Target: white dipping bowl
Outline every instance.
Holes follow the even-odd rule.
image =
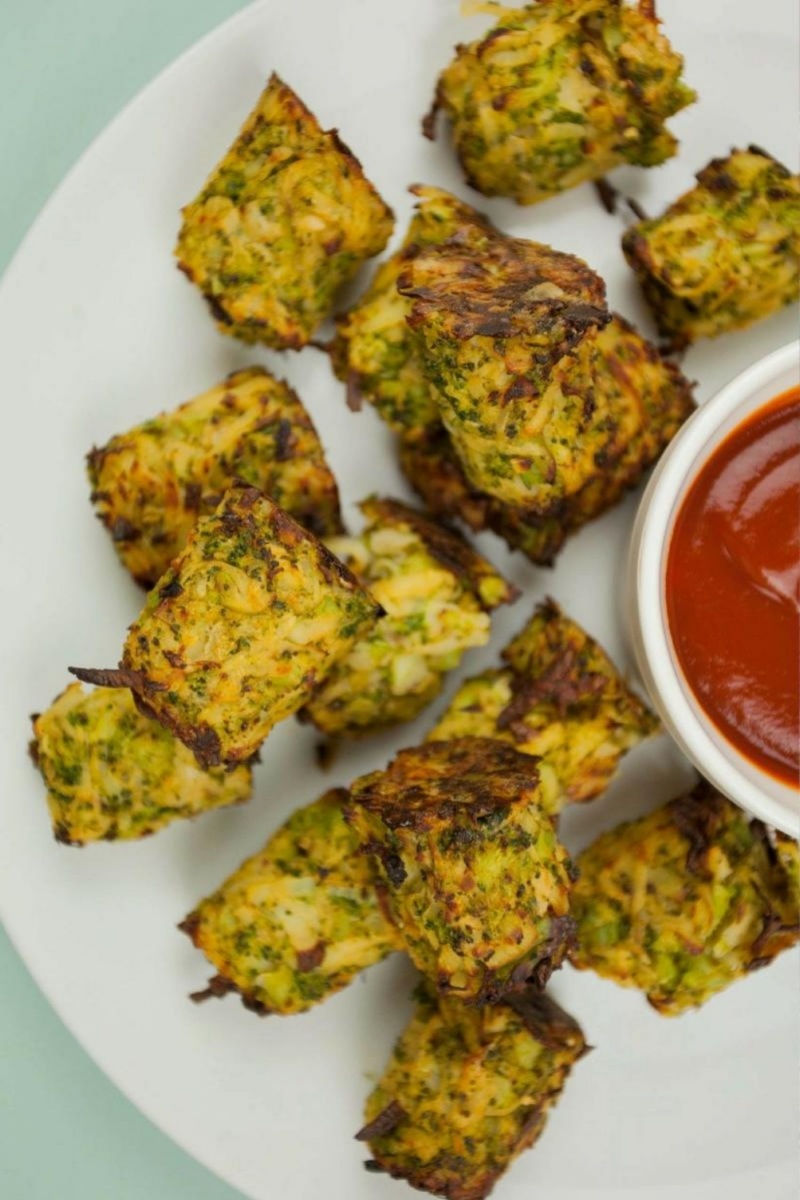
[[[701,773],[729,798],[766,823],[796,837],[800,836],[800,791],[759,768],[723,736],[699,704],[681,670],[668,628],[665,587],[667,553],[675,520],[687,490],[713,452],[733,429],[767,402],[800,383],[800,342],[791,343],[748,368],[698,409],[681,430],[660,461],[643,496],[632,535],[627,574],[627,601],[632,623],[631,637],[640,672],[653,704],[673,738]]]

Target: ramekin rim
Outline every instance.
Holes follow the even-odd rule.
[[[640,653],[649,686],[669,730],[692,760],[715,785],[754,815],[789,833],[800,834],[800,814],[784,802],[760,789],[735,762],[746,757],[730,743],[731,759],[718,748],[689,699],[688,686],[674,652],[664,600],[664,570],[671,526],[679,503],[697,472],[722,440],[715,436],[734,412],[773,380],[778,380],[796,364],[800,375],[800,341],[792,341],[751,365],[725,385],[695,413],[668,450],[649,483],[632,541],[631,552]],[[752,772],[786,789],[787,798],[793,790],[747,759]]]

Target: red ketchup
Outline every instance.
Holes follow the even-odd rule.
[[[736,427],[705,462],[682,502],[667,551],[666,592],[668,624],[680,667],[697,701],[723,736],[752,762],[784,782],[797,786],[800,773],[800,386],[773,399]]]

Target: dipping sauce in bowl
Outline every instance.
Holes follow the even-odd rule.
[[[697,702],[722,735],[749,760],[783,782],[796,786],[800,772],[800,387],[795,387],[759,408],[729,433],[700,469],[684,497],[672,528],[666,560],[666,607],[669,632],[678,663]]]

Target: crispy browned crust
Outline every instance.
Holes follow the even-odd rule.
[[[230,994],[238,995],[244,1008],[258,1016],[263,1017],[272,1015],[272,1011],[261,1001],[248,992],[244,991],[237,985],[222,975],[215,975],[209,979],[208,985],[203,989],[189,994],[189,999],[196,1004],[200,1004],[210,999],[221,999]]]
[[[364,402],[364,395],[362,389],[362,378],[359,373],[353,370],[348,370],[346,377],[346,402],[348,409],[352,412],[357,413],[362,410]],[[333,359],[333,346],[327,348],[329,353]]]
[[[771,961],[778,955],[796,945],[800,936],[800,907],[796,920],[787,920],[786,915],[772,911],[765,914],[763,928],[752,947],[753,958],[747,965],[747,971],[758,971],[763,967],[769,966]],[[779,874],[783,873],[767,829],[763,821],[751,821],[751,831],[763,845],[772,867]],[[704,781],[696,790],[712,787]],[[776,834],[776,839],[786,838],[786,834]]]
[[[589,1053],[592,1047],[585,1044],[582,1029],[576,1020],[569,1014],[549,995],[529,987],[518,992],[509,994],[503,1001],[518,1014],[536,1039],[549,1049],[555,1049],[579,1042],[584,1042],[579,1058]]]
[[[564,328],[559,357],[591,328],[602,328],[611,318],[605,306],[605,284],[581,259],[526,240],[504,237],[487,226],[487,243],[479,261],[454,241],[435,248],[436,259],[443,267],[441,277],[425,286],[414,286],[413,267],[404,269],[398,280],[398,290],[413,302],[408,321],[413,329],[436,314],[447,313],[449,334],[459,341],[478,336],[506,338],[522,332],[533,316],[541,329],[559,320]],[[548,294],[555,285],[567,294],[562,299]],[[580,295],[587,297],[584,302],[575,298]]]
[[[421,121],[421,130],[424,137],[431,141],[436,140],[436,125],[439,112],[443,106],[441,82],[437,80],[437,85],[434,94],[434,96],[429,109],[423,117]]]
[[[224,977],[218,974],[210,978],[206,988],[190,993],[189,998],[194,1004],[200,1004],[212,998],[222,998],[231,992],[237,990],[235,985],[230,981]]]
[[[355,1140],[362,1141],[368,1141],[391,1132],[407,1115],[401,1104],[396,1101],[392,1101],[375,1119],[362,1127],[355,1135]]]
[[[40,762],[39,746],[36,737],[33,737],[28,743],[28,754],[34,766],[38,767]],[[39,714],[31,714],[31,720],[35,729],[35,724]]]
[[[114,688],[145,688],[145,679],[140,671],[122,667],[118,668],[98,669],[69,666],[68,671],[81,681],[96,686]]]
[[[158,721],[192,750],[199,764],[205,769],[222,764],[222,755],[220,739],[215,731],[204,722],[194,726],[188,726],[168,711],[156,711],[144,698],[141,691],[132,688],[133,698],[139,712],[144,716]],[[144,677],[143,688],[151,691],[158,686]]]
[[[445,742],[429,742],[418,748],[400,752],[385,771],[357,780],[351,790],[353,805],[347,819],[354,819],[359,807],[377,814],[389,838],[372,838],[362,847],[379,861],[392,890],[402,887],[408,877],[406,863],[393,844],[392,831],[412,831],[425,837],[432,829],[450,827],[449,843],[462,855],[484,842],[483,824],[503,817],[503,810],[517,806],[526,796],[534,805],[539,777],[536,759],[492,738],[469,737]],[[577,926],[570,915],[559,916],[550,911],[547,937],[538,944],[536,955],[518,963],[509,976],[501,979],[489,971],[466,1003],[479,1005],[496,1002],[510,991],[530,986],[544,988],[553,971],[560,966],[567,951],[575,946]],[[436,987],[445,995],[450,989],[449,973],[435,975]],[[469,808],[470,824],[461,825],[457,822],[465,805]]]
[[[671,801],[668,807],[675,824],[690,844],[686,861],[687,870],[698,875],[706,874],[704,860],[708,851],[715,843],[718,829],[725,818],[728,803],[721,793],[705,780],[701,780],[692,791]]]
[[[358,506],[370,522],[392,524],[406,524],[419,536],[433,557],[465,584],[483,604],[480,588],[481,581],[487,576],[495,574],[486,561],[460,534],[438,521],[434,521],[418,510],[394,499],[378,497],[371,497]],[[511,603],[519,597],[521,591],[512,584],[507,584],[506,595],[497,603]]]
[[[277,72],[272,71],[267,82],[267,87],[276,87],[280,90],[282,103],[286,104],[287,112],[291,114],[292,118],[303,124],[310,120],[316,124],[318,120],[301,99],[285,82]]]
[[[747,970],[751,972],[769,965],[779,953],[796,945],[800,936],[800,920],[793,922],[787,922],[774,912],[770,912],[766,916],[763,929],[753,945],[754,957],[748,965]]]
[[[326,943],[322,940],[318,940],[312,947],[297,952],[297,962],[298,970],[303,973],[307,973],[316,969],[324,959],[326,950]]]
[[[178,930],[184,933],[188,936],[195,946],[198,946],[197,938],[201,924],[199,914],[192,912],[177,925]]]
[[[79,848],[83,847],[84,843],[71,838],[68,830],[64,824],[59,822],[54,826],[53,831],[54,840],[59,844]],[[114,840],[110,838],[108,840]]]
[[[711,160],[699,171],[695,175],[697,182],[713,192],[731,193],[737,191],[737,185],[734,179],[723,169],[729,164],[729,156],[723,156]],[[786,179],[792,179],[791,171],[773,155],[761,147],[752,143],[746,148],[750,153],[760,156],[775,165],[782,177]],[[788,198],[794,193],[777,189],[770,189],[770,198],[777,200]],[[736,153],[735,147],[731,149],[731,154]]]
[[[467,797],[475,820],[515,803],[522,793],[537,788],[539,776],[535,758],[518,752],[512,745],[489,738],[468,737],[448,741],[428,742],[421,746],[399,751],[384,772],[377,772],[356,783],[350,794],[358,804],[370,811],[378,813],[387,828],[427,829],[433,821],[446,821],[458,811],[459,805],[452,800],[453,784],[456,779],[462,805]]]
[[[579,657],[573,646],[566,646],[556,659],[550,663],[545,671],[537,678],[516,674],[512,678],[512,698],[498,718],[498,728],[509,730],[516,739],[522,742],[529,740],[530,732],[524,723],[524,718],[535,703],[545,700],[550,701],[562,716],[566,714],[571,706],[584,698],[601,693],[607,684],[607,678],[600,673],[580,672]]]
[[[680,196],[654,220],[628,202],[638,221],[623,233],[622,246],[626,259],[636,275],[668,349],[679,353],[700,337],[709,337],[731,329],[741,328],[796,300],[796,253],[793,249],[792,201],[797,201],[797,176],[766,150],[751,143],[745,150],[732,147],[730,155],[712,159],[695,174],[696,186]],[[720,242],[738,248],[735,267],[726,257],[725,280],[715,279],[713,256],[701,277],[685,271],[684,257],[693,235],[685,222],[698,219],[717,225]],[[755,182],[740,175],[737,160],[755,155],[770,178]],[[756,261],[747,248],[755,243],[760,247]],[[765,224],[759,229],[759,211]],[[786,271],[781,287],[778,281]]]
[[[336,556],[284,511],[277,508],[271,523],[273,529],[287,547],[299,546],[303,542],[313,541],[318,552],[322,573],[330,583],[343,581],[355,589],[361,588],[355,575]],[[228,498],[234,502],[235,507],[229,505],[222,517],[226,533],[232,536],[240,533],[253,535],[257,527],[251,511],[263,494],[258,489],[242,480],[236,480],[227,491]]]
[[[652,274],[654,266],[648,239],[633,226],[624,233],[624,246],[626,258],[636,274]],[[648,219],[643,216],[640,220]]]
[[[485,1200],[502,1174],[503,1170],[487,1173],[474,1183],[464,1184],[443,1181],[424,1170],[415,1171],[399,1169],[376,1159],[364,1164],[367,1169],[388,1174],[390,1178],[404,1180],[413,1189],[431,1193],[446,1200]],[[530,1133],[519,1145],[520,1151],[535,1141],[542,1129],[545,1118],[534,1109],[532,1120],[536,1122]],[[459,1166],[458,1161],[454,1158],[454,1165]]]
[[[144,697],[164,689],[161,685],[147,677],[143,672],[124,666],[124,658],[119,668],[98,669],[69,666],[68,671],[81,681],[95,686],[130,689],[137,709],[145,717],[158,721],[193,751],[199,764],[206,769],[221,764],[220,742],[216,733],[205,724],[189,728],[168,713],[157,713]]]
[[[381,915],[388,920],[382,895],[372,896],[373,869],[342,822],[341,807],[348,794],[347,788],[333,788],[316,802],[297,811],[275,833],[260,853],[248,860],[214,894],[207,896],[178,926],[218,971],[205,988],[190,996],[194,1003],[235,994],[247,1009],[260,1015],[286,1015],[305,1011],[348,984],[358,972],[402,945],[398,935],[388,929],[380,930]],[[294,942],[297,927],[270,888],[303,876],[314,894],[303,893],[310,937],[303,949]],[[263,974],[280,965],[291,974],[288,994],[279,983],[273,990]],[[330,950],[343,952],[328,972],[317,974]],[[332,833],[326,817],[338,814]]]
[[[210,978],[205,988],[189,994],[189,999],[196,1004],[201,1004],[210,999],[222,999],[231,994],[238,995],[244,1008],[261,1017],[271,1015],[271,1010],[253,994],[242,988],[226,976],[216,974]],[[195,947],[202,950],[203,946],[199,937],[200,919],[198,913],[191,913],[176,927],[189,937]]]
[[[604,210],[610,215],[615,214],[617,209],[617,203],[619,195],[618,188],[617,190],[606,177],[596,180],[593,184],[595,192]]]
[[[568,915],[559,917],[553,915],[550,919],[550,935],[542,945],[540,953],[535,962],[530,961],[523,963],[513,972],[511,988],[496,985],[494,980],[488,981],[481,1001],[495,1002],[513,995],[520,990],[533,988],[543,992],[555,970],[561,967],[566,955],[577,947],[577,924],[573,917]],[[569,874],[574,877],[574,870]]]

